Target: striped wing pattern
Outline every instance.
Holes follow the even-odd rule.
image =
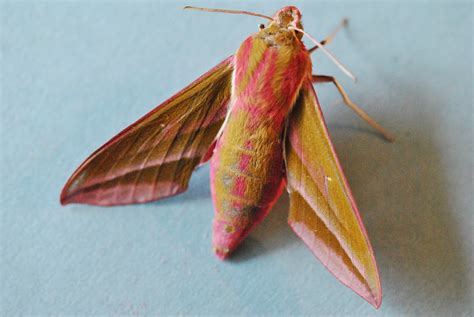
[[[289,223],[293,230],[307,245],[324,266],[344,284],[352,289],[362,297],[376,307],[380,306],[382,293],[378,272],[373,252],[364,227],[332,145],[312,83],[306,82],[303,87],[289,119],[286,137],[286,156],[288,189],[290,193],[290,208]]]
[[[191,173],[201,161],[209,158],[208,151],[224,121],[231,92],[231,82],[233,67],[232,55],[188,86],[121,132],[97,150],[85,160],[70,178],[63,189],[61,196],[61,204],[82,203],[107,206],[148,202],[180,193],[186,191]]]

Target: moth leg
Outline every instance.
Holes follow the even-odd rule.
[[[334,38],[337,33],[343,28],[347,26],[348,22],[348,18],[344,18],[339,24],[330,34],[330,35],[320,42],[322,45],[326,45],[330,43]],[[308,53],[313,53],[316,49],[317,51],[318,46],[315,46],[308,50],[310,52]]]
[[[388,132],[379,124],[373,119],[363,110],[356,104],[350,100],[350,99],[343,88],[337,80],[333,76],[317,75],[313,75],[312,78],[313,83],[317,84],[320,83],[333,83],[341,95],[345,104],[350,108],[365,121],[376,130],[383,135],[383,136],[387,141],[392,142],[395,140],[394,136]]]

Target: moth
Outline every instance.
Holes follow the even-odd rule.
[[[78,203],[107,206],[150,202],[178,194],[186,190],[193,170],[210,160],[210,185],[215,212],[212,243],[217,256],[223,260],[232,253],[255,226],[266,217],[285,187],[289,193],[290,201],[288,223],[325,267],[340,281],[376,307],[380,307],[382,295],[381,284],[373,252],[365,229],[329,136],[313,84],[329,82],[335,84],[346,104],[389,140],[394,138],[348,98],[342,87],[334,77],[313,75],[310,54],[318,49],[322,50],[347,74],[352,77],[351,73],[324,48],[342,25],[325,40],[319,43],[303,30],[300,11],[296,7],[288,6],[279,10],[272,17],[245,11],[185,7],[204,11],[251,15],[270,20],[266,25],[261,24],[258,31],[245,39],[234,55],[229,57],[185,88],[118,134],[89,156],[70,177],[63,189],[60,198],[61,204]],[[308,50],[302,42],[304,34],[317,45]]]

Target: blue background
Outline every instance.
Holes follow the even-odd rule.
[[[188,193],[151,204],[109,208],[75,205],[60,207],[58,200],[63,183],[84,158],[116,133],[232,53],[247,36],[257,30],[260,18],[181,11],[184,4],[253,10],[269,15],[287,3],[263,2],[97,2],[1,3],[1,264],[1,311],[3,315],[24,314],[146,315],[167,314],[253,314],[456,315],[472,313],[473,221],[472,178],[473,156],[473,3],[373,2],[295,3],[302,10],[306,31],[321,39],[344,17],[350,17],[350,24],[328,48],[360,78],[356,86],[320,53],[314,55],[315,73],[337,75],[351,97],[398,137],[395,144],[387,144],[340,102],[340,98],[331,84],[317,87],[333,140],[359,206],[377,256],[384,290],[384,301],[379,312],[331,277],[287,226],[288,200],[286,193],[266,220],[253,232],[230,261],[221,262],[212,255],[210,240],[212,213],[207,166],[194,173]]]

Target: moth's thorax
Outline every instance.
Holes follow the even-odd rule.
[[[235,56],[232,97],[235,106],[243,108],[257,115],[264,115],[272,118],[276,121],[283,121],[294,103],[304,79],[311,75],[311,63],[309,54],[301,41],[293,30],[281,26],[276,22],[271,22],[268,26],[245,40],[238,50]]]
[[[295,46],[297,45],[296,41],[300,39],[295,35],[295,31],[281,26],[275,22],[271,22],[271,24],[267,26],[255,35],[257,38],[264,40],[267,45],[278,48],[282,46]]]

